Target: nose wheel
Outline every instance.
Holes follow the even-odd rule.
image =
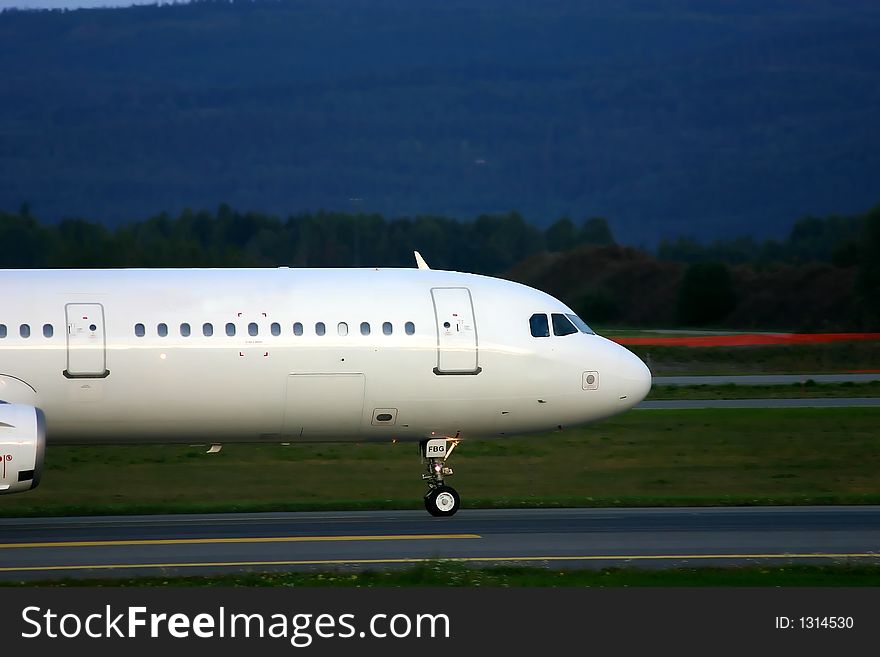
[[[453,475],[453,470],[445,464],[460,441],[456,438],[444,438],[427,440],[420,443],[420,450],[423,462],[426,467],[426,471],[421,478],[428,483],[429,489],[424,499],[425,507],[429,514],[436,517],[449,517],[455,514],[460,506],[460,497],[455,489],[445,484],[445,477]]]
[[[459,495],[455,489],[446,485],[442,485],[429,490],[424,499],[426,509],[432,516],[439,517],[448,517],[454,515],[460,506],[460,499]]]

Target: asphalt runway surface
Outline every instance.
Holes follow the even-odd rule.
[[[662,568],[687,566],[841,562],[880,563],[880,506],[824,507],[465,510],[448,519],[432,518],[422,511],[386,511],[0,519],[0,579],[8,581],[94,577],[190,575],[243,571],[381,569],[410,565],[433,559],[453,559],[476,565],[516,564],[560,568],[623,566]]]
[[[775,409],[788,408],[835,408],[858,407],[880,407],[880,397],[848,397],[840,398],[752,399],[722,399],[700,400],[650,400],[644,401],[635,406],[636,409],[673,410],[708,409],[729,408],[771,408]]]
[[[793,374],[789,375],[777,374],[747,375],[710,375],[688,376],[653,376],[653,384],[658,386],[671,385],[724,385],[728,384],[747,385],[791,385],[812,380],[818,383],[869,383],[880,379],[880,372],[874,373],[809,374]]]
[[[719,408],[832,408],[855,407],[880,407],[880,397],[861,397],[829,398],[815,397],[811,398],[774,399],[770,398],[756,399],[666,400],[649,400],[641,402],[636,408],[641,409],[675,409],[679,410]],[[812,380],[818,383],[867,383],[880,379],[880,373],[853,373],[849,374],[756,375],[680,376],[653,376],[653,386],[716,385],[791,385]]]

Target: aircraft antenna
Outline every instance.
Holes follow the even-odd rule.
[[[414,251],[415,258],[418,269],[425,270],[430,270],[430,268],[424,259],[418,251]]]

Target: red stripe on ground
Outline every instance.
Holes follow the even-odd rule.
[[[706,347],[729,346],[789,345],[798,344],[817,344],[850,341],[873,341],[880,340],[880,333],[823,333],[821,334],[749,334],[657,337],[611,337],[615,342],[626,345]]]

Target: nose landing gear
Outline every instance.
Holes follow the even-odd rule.
[[[423,462],[426,467],[426,472],[422,474],[422,479],[428,482],[429,489],[424,499],[426,509],[432,516],[441,517],[448,517],[454,515],[460,507],[460,498],[456,490],[444,484],[444,478],[453,474],[453,470],[445,464],[460,441],[457,436],[453,438],[443,438],[420,441],[420,451]]]

